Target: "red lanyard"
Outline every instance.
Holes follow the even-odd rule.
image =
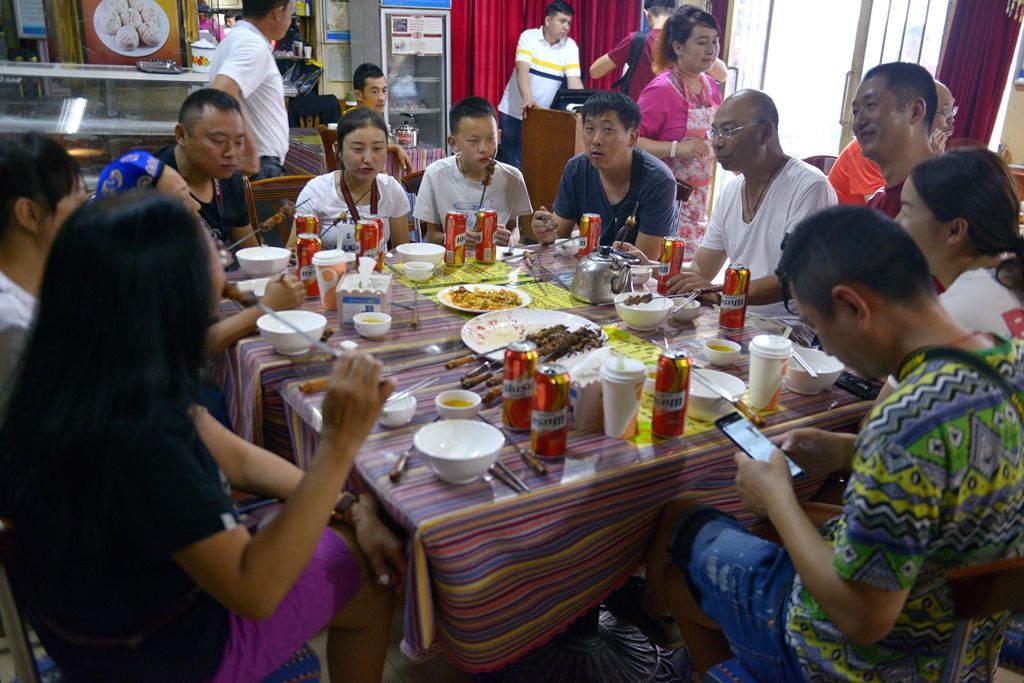
[[[349,189],[346,184],[343,171],[339,171],[339,184],[343,197],[345,200],[353,223],[358,222],[360,217],[356,206]],[[379,196],[379,191],[376,179],[375,177],[370,189],[370,211],[371,215],[376,215],[378,210]]]

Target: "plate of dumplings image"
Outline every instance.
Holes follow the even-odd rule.
[[[169,35],[169,19],[162,7],[152,0],[103,0],[97,5],[93,18],[94,27],[97,35],[106,47],[118,54],[130,57],[143,57],[157,52],[167,40]]]

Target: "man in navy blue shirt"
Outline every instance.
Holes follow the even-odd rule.
[[[533,216],[532,226],[535,237],[542,243],[551,243],[558,237],[567,237],[585,212],[600,214],[602,221],[601,245],[610,245],[615,241],[631,242],[653,260],[659,259],[663,236],[673,234],[676,223],[676,184],[672,173],[662,161],[635,146],[641,114],[635,102],[623,93],[606,91],[595,94],[581,107],[585,152],[570,159],[563,172],[552,213],[542,206]],[[623,230],[629,216],[635,216],[636,226]]]

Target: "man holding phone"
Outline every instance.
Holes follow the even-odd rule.
[[[669,609],[682,630],[699,673],[733,655],[762,680],[937,680],[951,648],[955,623],[943,573],[948,569],[1024,555],[1024,403],[1024,344],[965,329],[949,316],[938,301],[924,257],[906,232],[882,215],[861,207],[838,207],[805,219],[790,236],[779,267],[805,319],[816,328],[826,349],[867,377],[895,375],[899,387],[872,409],[858,436],[803,429],[784,435],[766,463],[737,452],[737,490],[746,508],[771,520],[782,546],[753,535],[729,516],[683,498],[667,504],[648,552],[647,585],[641,598],[645,614],[653,621]],[[813,476],[840,469],[852,470],[842,506],[820,531],[796,497],[783,451]],[[999,620],[975,621],[969,634],[963,670],[987,674],[987,642]]]

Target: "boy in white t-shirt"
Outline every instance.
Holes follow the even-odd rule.
[[[447,143],[457,154],[435,161],[425,170],[412,215],[426,224],[426,240],[438,244],[444,243],[443,222],[448,211],[458,211],[467,214],[467,247],[475,246],[479,239],[479,233],[475,231],[476,213],[479,208],[495,210],[499,219],[495,239],[497,245],[517,244],[519,237],[518,218],[532,215],[532,208],[522,173],[515,167],[493,160],[500,139],[496,109],[486,100],[479,97],[468,97],[453,105],[449,115],[451,133]],[[495,164],[490,184],[484,193],[483,181],[490,163]]]

